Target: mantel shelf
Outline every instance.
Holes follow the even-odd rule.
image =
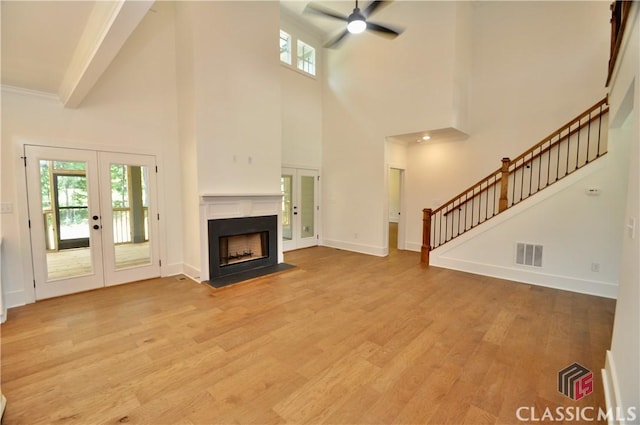
[[[218,193],[212,194],[208,193],[200,195],[200,198],[203,200],[225,198],[263,198],[282,197],[282,193]]]

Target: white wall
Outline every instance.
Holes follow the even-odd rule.
[[[14,306],[33,301],[30,250],[27,224],[26,189],[22,159],[22,145],[26,143],[150,154],[157,155],[160,169],[159,185],[162,189],[159,194],[161,219],[163,273],[181,272],[182,238],[179,226],[172,225],[182,221],[181,205],[171,200],[179,198],[180,182],[180,169],[177,139],[173,9],[171,4],[157,3],[154,7],[158,13],[148,13],[91,92],[78,109],[65,109],[56,98],[26,94],[2,89],[2,186],[1,201],[14,204],[14,213],[1,215],[5,266],[2,271],[7,305]]]
[[[517,281],[612,298],[616,298],[622,234],[621,225],[626,195],[627,164],[630,144],[625,141],[610,144],[609,153],[596,161],[485,223],[431,252],[430,264]],[[515,264],[516,241],[543,246],[542,267],[537,268]],[[600,188],[600,196],[590,196],[585,192],[591,188]],[[592,263],[598,264],[599,271],[592,271]]]
[[[196,91],[195,72],[196,64],[195,53],[196,47],[194,39],[196,30],[193,24],[194,16],[197,12],[194,2],[183,2],[175,5],[176,45],[177,114],[179,134],[180,163],[182,174],[180,199],[183,206],[183,220],[181,224],[181,228],[183,235],[183,257],[184,273],[199,281],[200,276],[200,227],[198,173],[198,151],[196,131],[196,105],[195,95]]]
[[[389,136],[452,126],[454,49],[456,10],[456,3],[438,2],[396,2],[376,14],[376,20],[405,25],[407,29],[402,35],[392,41],[368,33],[348,38],[337,50],[326,50],[325,59],[327,76],[323,90],[323,196],[324,208],[323,221],[324,241],[326,245],[380,255],[386,254],[387,190],[387,170],[385,162],[385,139]],[[406,14],[402,20],[399,15],[400,10]]]
[[[402,23],[407,30],[392,42],[369,34],[347,39],[340,49],[326,51],[327,74],[323,102],[324,236],[327,245],[384,255],[387,185],[383,143],[386,137],[433,129],[453,127],[471,132],[466,140],[434,140],[420,146],[410,143],[407,149],[406,193],[407,245],[419,247],[421,240],[421,210],[426,207],[435,207],[499,167],[501,158],[518,154],[603,97],[610,28],[608,4],[597,2],[405,2],[392,4],[380,13],[379,21]],[[408,21],[396,14],[403,9],[410,10]]]
[[[471,92],[469,106],[469,136],[466,140],[448,141],[435,140],[419,145],[409,144],[407,183],[407,244],[418,248],[421,244],[422,208],[436,207],[499,168],[503,157],[514,157],[533,145],[604,97],[610,33],[609,21],[610,17],[609,5],[605,2],[474,2],[472,7]]]
[[[603,373],[608,407],[619,408],[623,411],[631,407],[635,407],[637,416],[640,411],[640,236],[639,228],[640,224],[640,124],[638,117],[640,109],[640,32],[640,9],[635,2],[625,33],[625,39],[619,54],[616,69],[610,84],[610,100],[612,119],[610,138],[610,144],[630,143],[629,167],[626,207],[620,225],[624,235],[621,245],[622,249],[619,277],[619,283],[611,349],[607,354],[607,365]],[[632,219],[636,224],[635,233],[627,227]],[[640,424],[640,415],[634,420],[626,423]]]
[[[324,50],[319,36],[305,28],[295,23],[285,10],[281,10],[280,19],[280,27],[295,38],[300,39],[316,48],[317,75],[313,77],[295,69],[295,58],[291,67],[281,63],[280,70],[280,77],[282,96],[282,164],[287,167],[320,169],[322,162],[322,102],[323,54]]]
[[[473,85],[471,125],[473,129],[468,145],[475,161],[470,164],[473,176],[482,177],[500,165],[500,158],[516,156],[603,98],[606,94],[605,83],[610,40],[610,14],[608,2],[478,2],[474,2],[473,53]]]
[[[206,246],[197,211],[200,196],[207,194],[279,194],[282,144],[281,79],[277,41],[279,26],[279,4],[275,2],[188,2],[177,4],[177,40],[179,51],[178,77],[180,113],[180,143],[184,170],[183,203],[189,211],[182,227],[185,234],[185,272],[194,278],[207,279],[209,276],[200,276],[201,258]]]

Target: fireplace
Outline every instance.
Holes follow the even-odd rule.
[[[209,270],[210,280],[214,282],[228,276],[272,266],[276,266],[278,262],[278,215],[273,215],[266,216],[214,219],[208,220]]]
[[[222,267],[247,261],[251,261],[268,257],[268,238],[269,232],[263,231],[239,235],[224,236],[218,238],[219,246],[219,265]]]

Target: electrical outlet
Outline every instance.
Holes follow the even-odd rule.
[[[636,231],[636,219],[633,217],[632,216],[629,220],[627,227],[629,236],[631,239],[635,239]]]
[[[0,213],[5,214],[9,214],[13,213],[13,205],[12,203],[4,202],[2,203],[0,203]]]
[[[600,272],[600,264],[596,262],[592,262],[591,265],[591,271],[594,272]]]

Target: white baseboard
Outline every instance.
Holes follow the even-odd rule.
[[[201,279],[200,273],[201,274],[199,269],[195,267],[185,263],[183,263],[182,266],[182,273],[183,273],[188,277],[193,280],[197,282],[201,282],[205,279]]]
[[[615,382],[617,378],[614,377],[615,373],[612,367],[613,361],[611,354],[608,349],[606,353],[605,367],[601,371],[606,409],[615,409],[617,405],[615,397],[616,390],[615,389]],[[617,425],[617,422],[610,418],[608,421],[608,425]]]
[[[607,350],[605,364],[605,368],[601,370],[602,374],[605,399],[605,404],[607,411],[622,412],[623,405],[620,401],[620,392],[615,362],[612,354],[610,350]],[[620,417],[613,417],[614,415],[608,418],[608,425],[627,425],[624,415],[617,415]]]
[[[348,242],[333,240],[323,239],[322,246],[325,246],[359,253],[377,256],[382,257],[388,255],[388,247],[379,247],[370,245]]]
[[[615,299],[617,296],[618,286],[612,283],[588,280],[564,276],[532,272],[531,271],[495,265],[471,262],[471,261],[449,258],[442,256],[432,255],[430,258],[430,265],[477,274],[529,284],[580,293]]]
[[[5,308],[10,308],[17,307],[25,305],[25,296],[24,291],[20,290],[21,291],[14,291],[8,292],[4,294],[3,303]]]
[[[405,241],[405,249],[411,251],[417,252],[421,252],[422,246],[422,244],[421,243],[417,243]]]
[[[172,263],[174,264],[169,264],[165,266],[163,264],[162,269],[162,277],[173,276],[184,273],[183,272],[183,264],[181,263]]]
[[[0,323],[4,323],[7,319],[7,309],[3,307],[2,311],[0,313]]]

